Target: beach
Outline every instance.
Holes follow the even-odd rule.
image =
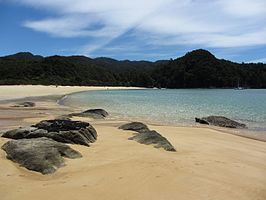
[[[53,95],[65,95],[71,93],[86,91],[98,90],[117,89],[139,89],[141,88],[133,87],[117,87],[107,86],[103,87],[91,86],[53,86],[33,85],[14,85],[16,86],[11,85],[9,86],[1,86],[0,89],[0,100],[11,99],[19,99],[29,97],[34,97]]]
[[[84,156],[79,159],[66,159],[66,166],[59,169],[54,174],[46,175],[30,171],[6,159],[5,151],[0,150],[0,192],[2,200],[61,199],[76,199],[80,200],[91,199],[97,200],[112,199],[178,199],[182,200],[191,199],[203,200],[210,199],[233,200],[237,199],[246,200],[266,200],[266,147],[265,142],[242,137],[205,127],[182,127],[155,125],[148,125],[150,129],[157,131],[171,142],[178,152],[170,152],[154,148],[150,145],[144,145],[128,139],[135,133],[131,131],[123,131],[117,128],[128,121],[110,120],[95,120],[77,117],[73,119],[90,122],[98,133],[98,140],[89,147],[77,145],[70,145],[73,149],[77,150]],[[45,119],[52,119],[59,116],[81,111],[78,107],[59,105],[57,100],[68,94],[90,90],[126,89],[122,87],[88,87],[22,86],[0,86],[0,99],[4,101],[0,102],[0,132],[14,128],[31,125]],[[12,107],[16,102],[27,101],[35,101],[36,107],[30,108]],[[10,139],[0,138],[0,146]]]

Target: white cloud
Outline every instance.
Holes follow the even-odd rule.
[[[254,16],[265,15],[265,11],[266,1],[264,0],[231,0],[233,1],[227,0],[220,0],[219,4],[224,11],[234,16],[239,17],[250,17]]]
[[[129,30],[133,30],[140,40],[151,45],[170,45],[183,44],[200,45],[204,47],[240,47],[262,45],[266,45],[266,13],[264,9],[266,8],[266,0],[164,0],[74,0],[47,0],[43,1],[29,0],[12,0],[39,9],[48,9],[54,13],[53,17],[39,20],[29,19],[23,25],[36,31],[44,32],[57,37],[92,37],[95,42],[85,45],[81,48],[82,53],[89,53],[103,47]]]
[[[92,34],[94,30],[86,30],[87,27],[93,25],[93,22],[90,20],[83,20],[83,19],[79,17],[75,17],[70,17],[52,18],[36,21],[28,21],[24,22],[24,26],[31,28],[34,30],[38,31],[45,32],[54,36],[71,37],[86,36]]]

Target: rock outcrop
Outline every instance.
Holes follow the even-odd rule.
[[[56,141],[65,143],[74,144],[78,144],[82,145],[89,146],[89,143],[94,143],[97,139],[97,133],[95,129],[88,123],[79,121],[63,120],[46,120],[27,128],[21,128],[8,131],[3,134],[2,137],[14,139],[23,139],[36,138],[45,137],[50,138]]]
[[[53,140],[45,137],[29,139],[12,140],[5,143],[1,148],[6,152],[7,156],[6,157],[11,160],[30,170],[39,172],[43,174],[47,174],[55,172],[57,168],[64,166],[64,161],[63,157],[71,158],[73,159],[83,157],[80,153],[74,150],[67,145]]]
[[[83,112],[79,113],[73,113],[69,115],[70,117],[74,116],[81,117],[89,117],[95,119],[103,119],[107,117],[109,115],[108,112],[102,109],[90,109]]]
[[[120,126],[119,129],[128,130],[130,130],[138,132],[143,132],[149,130],[149,128],[147,127],[148,126],[140,122],[130,122],[132,123],[128,123]]]
[[[235,121],[225,117],[221,116],[210,116],[206,117],[200,118],[195,118],[195,121],[198,123],[210,125],[222,127],[231,128],[247,128],[247,126],[246,125]]]
[[[166,150],[167,151],[176,151],[172,144],[164,137],[160,134],[157,132],[153,130],[149,130],[149,128],[144,124],[140,122],[134,122],[126,124],[125,124],[119,127],[119,129],[136,131],[137,132],[134,136],[129,138],[130,140],[134,140],[142,144],[144,144],[148,145],[153,144],[155,148],[162,148]]]
[[[210,123],[205,120],[200,118],[199,118],[195,118],[195,122],[202,124],[210,125],[208,124]]]

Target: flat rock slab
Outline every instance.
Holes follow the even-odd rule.
[[[119,129],[136,131],[137,132],[135,136],[129,138],[129,140],[134,140],[142,144],[150,145],[153,144],[155,148],[162,148],[166,150],[167,151],[176,151],[172,144],[164,137],[160,134],[157,132],[153,130],[149,130],[149,128],[144,124],[140,122],[130,122],[132,123],[125,124],[119,127]]]
[[[60,167],[65,165],[63,157],[71,158],[71,159],[83,157],[80,153],[74,150],[67,145],[62,143],[60,143],[48,138],[43,137],[41,138],[28,139],[12,140],[7,142],[1,147],[6,152],[7,156],[6,157],[14,162],[18,163],[22,166],[30,170],[36,171],[45,174],[53,173]]]
[[[149,130],[149,128],[147,127],[148,126],[140,122],[130,122],[132,123],[128,123],[120,126],[119,129],[126,130],[130,130],[138,132],[141,132]]]
[[[63,120],[46,120],[31,126],[33,127],[22,128],[11,130],[3,133],[2,137],[14,139],[25,139],[45,137],[50,138],[56,141],[65,143],[74,144],[78,144],[87,146],[91,143],[95,142],[97,139],[97,133],[95,129],[88,123],[79,121]]]
[[[221,116],[210,116],[206,117],[200,118],[195,118],[195,121],[198,123],[210,125],[222,127],[231,128],[247,128],[247,126],[246,125],[235,121],[225,117]]]
[[[73,113],[69,115],[70,117],[74,116],[81,117],[89,117],[95,119],[103,119],[107,117],[109,115],[108,112],[103,109],[90,109],[83,112],[79,113]]]
[[[153,147],[158,148],[162,148],[166,150],[167,151],[176,151],[174,147],[172,145],[167,139],[157,132],[153,130],[148,130],[148,131],[137,134],[134,136],[128,139],[133,140],[134,140],[142,144],[150,145],[152,144],[156,145]]]

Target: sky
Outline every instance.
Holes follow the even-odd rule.
[[[90,57],[110,57],[121,60],[127,59],[132,60],[157,60],[175,58],[182,56],[187,52],[196,49],[207,49],[217,57],[239,62],[266,62],[266,0],[0,0],[0,56],[22,52],[30,52],[44,56],[57,55],[84,55]]]

